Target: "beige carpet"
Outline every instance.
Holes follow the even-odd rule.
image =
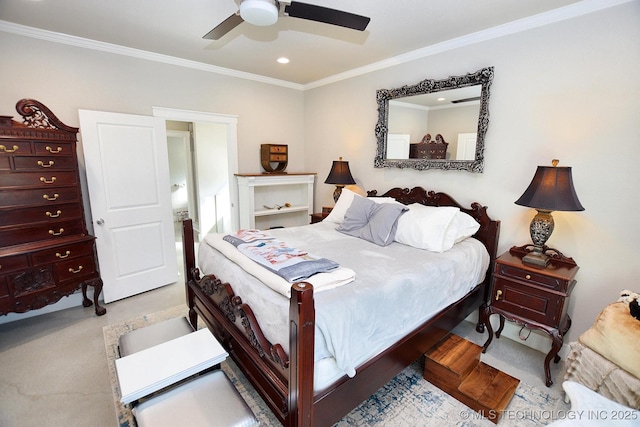
[[[467,427],[494,426],[492,422],[482,417],[422,378],[423,360],[419,360],[407,368],[386,385],[337,423],[335,427],[358,426],[396,426],[401,427],[458,425]],[[562,399],[555,393],[545,387],[533,387],[521,381],[511,402],[507,408],[510,416],[501,418],[498,426],[540,426],[548,424],[563,405]],[[103,331],[117,422],[119,427],[135,427],[135,420],[128,406],[122,405],[119,400],[120,395],[115,368],[115,360],[118,356],[118,339],[122,334],[147,325],[175,317],[185,316],[187,312],[186,306],[178,306],[167,310],[139,317],[130,321],[104,327]],[[262,426],[276,427],[281,425],[233,362],[229,359],[222,364],[222,368],[260,421]]]

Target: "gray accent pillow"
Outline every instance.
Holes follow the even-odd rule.
[[[364,239],[380,246],[386,246],[394,241],[398,219],[407,208],[403,205],[399,203],[376,203],[366,198],[360,197],[355,197],[349,209],[345,212],[344,221],[335,229],[345,234]]]

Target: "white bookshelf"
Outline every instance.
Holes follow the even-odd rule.
[[[252,228],[263,229],[280,226],[287,227],[309,224],[313,208],[315,173],[288,173],[286,174],[237,174],[239,201],[239,207],[240,229]]]

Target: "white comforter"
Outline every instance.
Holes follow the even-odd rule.
[[[444,253],[435,253],[396,243],[384,247],[337,232],[333,223],[322,222],[312,225],[271,230],[273,236],[296,248],[329,258],[354,271],[357,279],[347,285],[314,294],[316,314],[315,360],[334,364],[339,374],[355,375],[357,366],[379,353],[444,308],[462,297],[483,280],[489,264],[489,257],[483,245],[470,237]],[[213,273],[220,279],[231,284],[236,294],[251,306],[267,338],[273,343],[280,343],[289,353],[288,318],[289,300],[266,286],[207,244],[206,238],[200,245],[198,259],[200,269],[205,274]]]

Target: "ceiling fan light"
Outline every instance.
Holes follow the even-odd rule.
[[[278,17],[278,8],[274,0],[243,0],[240,5],[240,15],[243,19],[245,21],[258,26],[266,26],[276,24]]]

